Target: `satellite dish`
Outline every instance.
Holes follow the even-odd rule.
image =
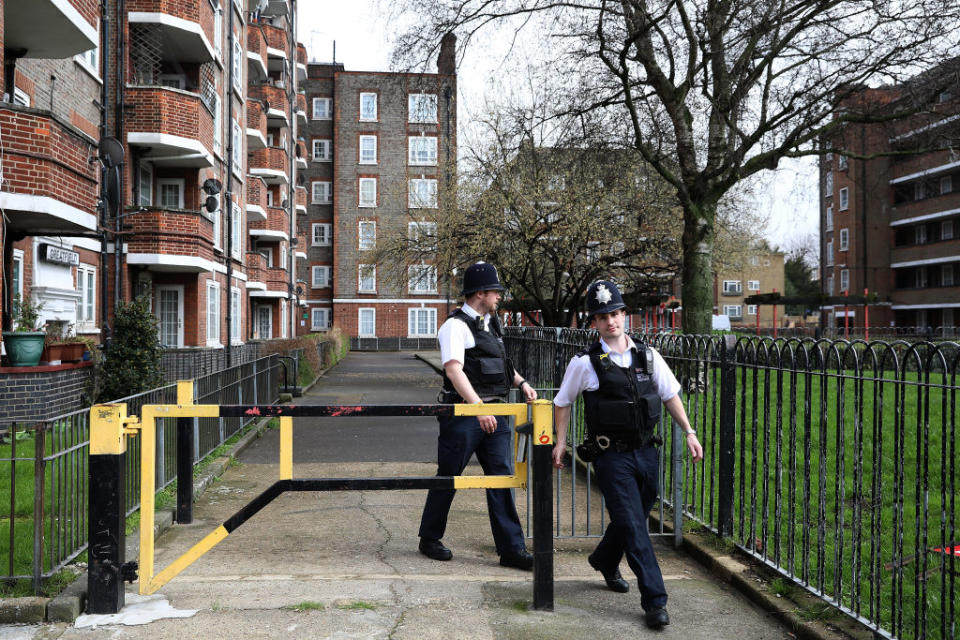
[[[202,190],[209,195],[215,195],[220,193],[222,188],[222,184],[220,180],[214,178],[210,178],[205,180],[202,186]]]
[[[283,208],[287,208],[289,205],[289,203],[287,199],[283,199],[281,203],[281,207]]]
[[[101,139],[98,146],[98,159],[106,168],[112,168],[120,165],[123,163],[125,152],[122,144],[114,137],[107,137]]]
[[[217,211],[219,208],[219,199],[211,195],[206,198],[205,203],[205,207],[207,211],[211,213]]]
[[[306,178],[304,174],[303,173],[299,173],[297,178],[298,186],[305,186]]]

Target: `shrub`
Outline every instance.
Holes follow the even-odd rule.
[[[157,320],[150,311],[147,296],[141,296],[132,302],[118,305],[115,311],[113,337],[104,352],[102,372],[102,387],[99,400],[111,401],[161,386],[164,382],[161,367],[162,349],[160,345]]]

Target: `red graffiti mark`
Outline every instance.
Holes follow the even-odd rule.
[[[363,410],[363,406],[342,406],[335,409],[330,413],[331,417],[340,417],[349,415],[359,413]]]
[[[251,408],[246,410],[245,413],[247,415],[254,415],[258,416],[262,414],[261,413],[258,407],[253,407]]]
[[[550,436],[546,434],[544,434],[539,437],[540,444],[548,444],[550,441]]]

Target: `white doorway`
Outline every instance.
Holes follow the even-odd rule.
[[[258,339],[272,339],[272,305],[258,305],[256,311],[256,331]]]
[[[183,285],[164,285],[156,287],[156,293],[157,301],[155,309],[159,324],[159,341],[165,347],[184,347],[183,319],[184,311],[183,307],[184,289]]]

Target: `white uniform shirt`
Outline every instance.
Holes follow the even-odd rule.
[[[599,389],[599,380],[587,354],[573,357],[565,372],[560,388],[553,401],[557,407],[568,407],[574,403],[578,395],[584,391],[593,391]],[[679,393],[681,386],[668,366],[658,352],[651,348],[653,355],[653,371],[651,380],[662,402],[668,401]],[[632,365],[632,350],[636,343],[627,335],[628,348],[622,355],[612,351],[601,338],[600,343],[603,350],[617,366],[624,368]]]
[[[441,361],[443,365],[452,360],[456,360],[462,364],[465,360],[465,351],[476,346],[475,340],[471,331],[465,322],[457,318],[448,318],[439,329],[437,336],[441,352]],[[472,320],[476,318],[481,314],[465,303],[461,308]],[[489,314],[484,314],[485,330],[489,331]]]

